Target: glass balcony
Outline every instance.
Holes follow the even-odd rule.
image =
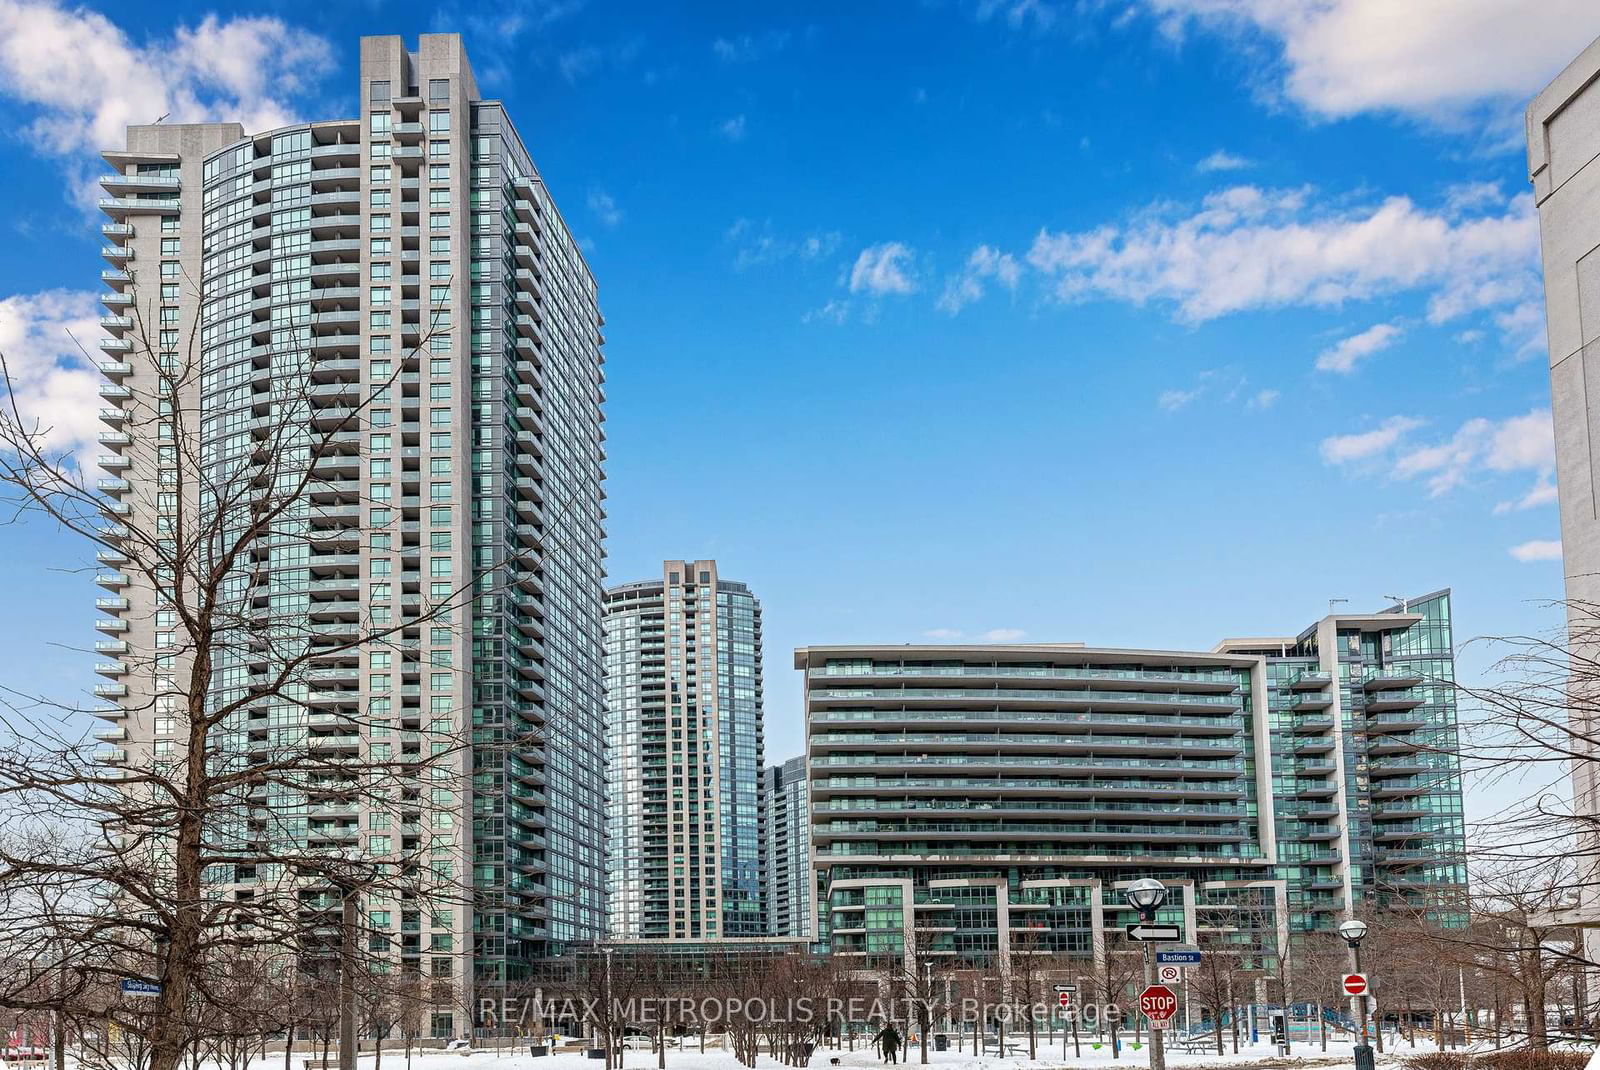
[[[1369,671],[1362,678],[1362,687],[1369,692],[1406,688],[1416,686],[1424,681],[1424,677],[1416,671],[1406,667],[1390,666]]]

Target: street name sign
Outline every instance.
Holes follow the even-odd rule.
[[[162,989],[160,984],[139,979],[129,978],[121,981],[120,990],[124,996],[133,997],[156,997],[160,996]]]
[[[1199,965],[1201,961],[1201,952],[1197,950],[1177,949],[1155,950],[1155,962],[1159,965],[1173,965],[1186,966]]]

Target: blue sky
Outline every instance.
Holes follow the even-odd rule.
[[[766,606],[769,759],[799,752],[802,737],[790,648],[807,643],[990,637],[1203,648],[1226,635],[1296,632],[1342,597],[1359,609],[1449,585],[1456,591],[1457,638],[1552,627],[1561,591],[1536,236],[1520,138],[1520,104],[1600,31],[1600,8],[1565,0],[1527,10],[1508,0],[1169,0],[886,3],[866,6],[616,4],[577,0],[448,5],[264,3],[254,17],[206,3],[67,8],[43,0],[0,0],[0,169],[10,209],[0,227],[0,344],[21,373],[25,401],[51,413],[66,438],[94,434],[92,379],[76,368],[64,328],[92,332],[99,240],[87,180],[123,122],[244,116],[250,125],[354,113],[352,63],[360,34],[461,30],[486,93],[504,98],[599,278],[608,323],[610,571],[617,581],[657,574],[662,557],[714,556]],[[35,524],[0,532],[11,583],[0,630],[5,685],[69,695],[91,685],[87,657],[54,645],[92,641],[91,587],[69,545]]]

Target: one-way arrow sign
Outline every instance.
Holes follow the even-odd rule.
[[[1162,941],[1173,942],[1181,939],[1181,930],[1178,926],[1170,925],[1158,925],[1143,923],[1134,923],[1126,926],[1126,934],[1128,938],[1137,941]]]

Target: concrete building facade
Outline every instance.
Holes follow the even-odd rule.
[[[606,593],[604,622],[610,777],[607,799],[609,936],[614,941],[658,940],[695,943],[757,939],[768,936],[763,885],[766,825],[760,784],[764,758],[760,603],[745,584],[719,578],[716,561],[664,561],[661,579],[612,586]]]
[[[1600,449],[1600,308],[1600,162],[1600,42],[1591,44],[1530,103],[1526,115],[1529,173],[1539,214],[1565,589],[1571,638],[1586,658],[1596,657],[1600,635],[1600,493],[1597,454]],[[1600,959],[1600,841],[1591,840],[1584,846],[1582,864],[1587,873],[1576,891],[1575,911],[1562,919],[1586,924],[1586,953],[1591,960]],[[1574,805],[1582,814],[1600,813],[1600,783],[1593,760],[1572,763]],[[1596,729],[1579,710],[1572,745],[1582,747]]]
[[[1018,953],[1047,953],[1096,960],[1122,940],[1113,930],[1134,919],[1121,890],[1139,877],[1160,878],[1172,892],[1162,920],[1182,925],[1187,940],[1223,940],[1270,961],[1294,931],[1329,930],[1354,910],[1402,899],[1453,916],[1465,887],[1464,840],[1452,694],[1448,591],[1378,614],[1329,616],[1296,636],[1226,642],[1207,652],[1102,649],[1076,645],[809,647],[796,651],[795,664],[805,675],[808,759],[820,937],[837,955],[940,955],[1006,964]]]
[[[308,795],[253,798],[246,821],[290,829],[300,845],[373,857],[423,849],[439,882],[472,889],[447,910],[375,909],[367,922],[426,976],[451,979],[460,994],[515,978],[525,962],[604,935],[604,762],[601,621],[603,513],[603,338],[595,282],[503,106],[480,95],[458,35],[423,34],[413,51],[397,36],[361,40],[356,115],[254,133],[234,124],[132,126],[126,147],[105,154],[106,270],[102,458],[110,521],[156,531],[177,516],[158,414],[124,409],[150,371],[125,360],[142,322],[165,360],[199,359],[184,411],[195,413],[196,453],[221,474],[272,435],[341,426],[328,453],[315,459],[305,508],[255,547],[246,596],[256,617],[302,628],[311,644],[398,625],[392,639],[312,660],[314,679],[300,695],[256,704],[227,728],[226,750],[240,759],[293,746],[375,763],[422,753],[431,734],[469,740],[441,778],[386,799],[335,803]],[[115,680],[104,759],[128,764],[160,759],[174,744],[162,667],[132,679],[129,654],[159,649],[171,637],[161,593],[113,571],[101,580],[118,594],[101,602],[103,672]],[[229,698],[276,671],[272,660],[232,652],[217,663],[215,699]],[[494,575],[464,610],[429,619],[423,614],[477,574]],[[466,1027],[464,1001],[434,1014],[435,1033],[458,1033]]]
[[[810,863],[810,811],[805,756],[801,755],[778,765],[768,766],[763,775],[764,814],[767,822],[764,884],[766,892],[769,933],[775,937],[809,938],[815,925],[812,909],[812,869]]]

